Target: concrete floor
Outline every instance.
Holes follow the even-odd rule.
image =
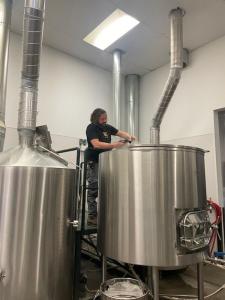
[[[196,272],[195,267],[191,267],[181,272],[168,272],[162,271],[160,278],[160,294],[181,295],[197,295]],[[82,269],[87,277],[87,281],[86,290],[83,285],[81,296],[81,300],[93,299],[100,285],[101,281],[101,270],[100,265],[97,265],[95,261],[87,258],[82,258]],[[204,265],[205,289],[205,295],[212,293],[225,283],[225,270],[211,265]],[[225,300],[225,289],[220,293],[210,298],[210,299],[215,300]],[[111,278],[122,277],[121,274],[115,271],[109,270],[108,275],[108,279]],[[87,288],[89,291],[88,293]]]

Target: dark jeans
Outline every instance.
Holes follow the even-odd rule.
[[[96,199],[98,196],[98,163],[96,162],[88,162],[87,168],[87,172],[88,190],[87,194],[88,210],[88,215],[91,216],[96,217],[97,215],[97,204]]]

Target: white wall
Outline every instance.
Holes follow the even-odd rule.
[[[85,131],[86,127],[89,122],[90,114],[96,107],[101,107],[107,110],[109,114],[109,119],[111,119],[112,105],[112,80],[111,73],[91,65],[48,47],[44,47],[42,52],[39,91],[38,113],[37,124],[47,124],[53,136],[57,136],[58,144],[60,144],[59,136],[62,136],[61,148],[66,147],[67,145],[65,137],[68,137],[68,146],[71,144],[71,138],[77,141],[78,138],[85,138]],[[6,115],[6,125],[9,127],[5,147],[5,149],[17,143],[16,138],[15,129],[17,125],[17,116],[20,88],[20,80],[22,57],[22,52],[21,37],[15,34],[11,34],[9,64]]]
[[[206,155],[206,168],[207,190],[208,195],[217,200],[217,186],[214,137],[214,131],[213,110],[220,108],[225,107],[225,37],[223,37],[192,52],[190,58],[190,64],[188,68],[184,70],[181,81],[177,89],[163,120],[161,128],[161,141],[165,142],[178,144],[195,145],[211,151]],[[169,66],[167,65],[142,77],[141,84],[141,99],[140,116],[141,142],[149,142],[149,129],[152,117],[158,106],[160,96],[164,85],[168,75]]]

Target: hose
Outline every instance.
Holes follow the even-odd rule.
[[[138,275],[134,269],[134,265],[130,264],[128,265],[129,267],[129,269],[131,273],[134,277],[136,279],[141,283],[142,283],[142,281],[140,277]]]
[[[164,299],[178,300],[183,299],[194,300],[199,299],[194,295],[172,295],[160,294],[160,298],[161,297]],[[221,291],[225,289],[225,284],[224,284],[214,292],[204,297],[204,299],[208,299],[216,295],[221,292]]]
[[[209,207],[209,211],[212,210],[214,210],[216,218],[215,219],[211,224],[212,228],[212,233],[209,244],[209,249],[208,253],[211,258],[213,253],[213,252],[216,241],[216,240],[218,233],[218,226],[221,221],[222,216],[222,212],[221,207],[210,198],[207,202],[208,202]]]
[[[90,290],[86,284],[85,287],[86,292],[88,292],[90,294],[95,294],[99,291],[97,290]]]
[[[132,275],[129,271],[129,270],[126,269],[126,267],[119,263],[114,261],[114,260],[107,258],[107,265],[108,265],[113,269],[115,269],[124,274],[128,275],[132,277]],[[83,248],[81,253],[88,256],[96,261],[100,262],[101,260],[102,259],[95,254],[85,249],[84,250]]]

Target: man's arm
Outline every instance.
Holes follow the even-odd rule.
[[[124,144],[124,143],[120,141],[112,143],[111,144],[99,141],[99,139],[93,139],[90,141],[94,149],[98,149],[109,150],[116,148],[122,147]]]
[[[129,141],[134,141],[136,138],[128,133],[124,131],[121,131],[119,130],[116,135],[116,136],[120,137]]]

